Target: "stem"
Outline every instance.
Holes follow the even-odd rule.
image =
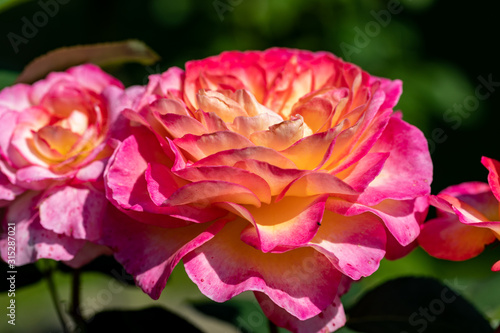
[[[278,329],[277,325],[270,320],[268,318],[268,324],[270,333],[278,333]]]
[[[48,285],[51,298],[55,308],[56,312],[64,333],[69,333],[69,331],[67,325],[65,321],[60,307],[60,303],[56,288],[54,283],[53,276],[53,270],[52,266],[46,265],[49,267],[45,270],[45,274],[46,280]]]
[[[73,319],[77,326],[77,332],[84,332],[86,323],[81,313],[80,304],[80,281],[81,283],[80,274],[80,269],[75,269],[72,273],[72,281],[71,298],[71,302],[70,313]]]

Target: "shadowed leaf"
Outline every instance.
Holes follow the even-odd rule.
[[[159,60],[159,56],[143,42],[136,40],[129,40],[125,41],[97,44],[65,47],[57,49],[37,58],[27,65],[16,81],[16,83],[32,83],[43,78],[49,73],[55,71],[62,71],[70,67],[86,63],[92,63],[102,67],[127,63],[134,62],[144,65],[150,65],[155,63]]]
[[[190,332],[197,333],[202,331],[181,317],[160,307],[152,307],[140,310],[132,310],[122,311],[118,310],[106,311],[98,313],[88,321],[87,331],[97,333],[101,332],[105,333],[112,332],[157,332],[161,331],[170,332]]]
[[[19,73],[8,71],[0,70],[0,90],[8,86],[9,86],[13,85]]]
[[[127,273],[123,267],[111,256],[100,256],[89,263],[81,267],[80,270],[82,272],[98,272],[110,276],[114,278],[120,282],[125,284],[135,286],[135,282],[133,276]],[[73,268],[70,267],[59,261],[58,265],[58,269],[63,272],[68,273],[72,272]]]
[[[468,301],[437,280],[429,278],[421,278],[405,277],[389,281],[369,291],[347,312],[348,316],[347,326],[356,331],[368,333],[412,333],[416,332],[437,333],[447,332],[462,333],[493,333],[492,329],[488,322]]]
[[[243,300],[234,300],[234,299],[224,303],[206,302],[197,302],[192,305],[196,310],[208,316],[216,318],[233,325],[238,328],[238,332],[247,333],[252,333],[256,332],[263,333],[269,332],[268,327],[268,321],[261,309],[256,302],[254,302]]]

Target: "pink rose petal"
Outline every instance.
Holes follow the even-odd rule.
[[[42,190],[47,188],[51,185],[55,183],[56,184],[65,180],[72,175],[70,174],[59,174],[55,173],[44,167],[40,166],[28,166],[17,171],[17,177],[16,184],[23,187],[27,189],[38,190]]]
[[[56,190],[47,197],[42,200],[40,206],[40,224],[48,230],[52,230],[58,234],[62,234],[77,239],[82,239],[94,241],[100,238],[104,212],[108,203],[103,193],[87,188],[79,188],[67,186]]]
[[[316,234],[322,221],[325,204],[326,196],[318,197],[300,198],[287,197],[279,202],[274,203],[270,205],[262,205],[260,208],[246,207],[248,214],[243,215],[243,217],[253,224],[244,229],[241,234],[241,240],[265,253],[268,252],[280,252],[306,245]]]
[[[493,159],[485,157],[482,157],[481,161],[484,166],[489,170],[488,180],[489,186],[490,184],[491,189],[498,201],[500,201],[500,162],[497,161]]]
[[[297,169],[296,165],[290,160],[285,157],[281,154],[271,149],[257,146],[250,147],[239,149],[232,149],[219,152],[206,157],[193,164],[193,166],[213,166],[220,165],[233,166],[240,161],[251,160],[258,160],[283,169]]]
[[[427,146],[427,141],[423,135],[417,128],[406,123],[396,118],[391,118],[388,125],[383,134],[371,151],[374,152],[391,152],[380,173],[368,187],[364,193],[360,196],[359,201],[364,204],[373,205],[378,203],[385,199],[407,200],[428,194],[430,191],[430,184],[432,180],[432,164]]]
[[[420,246],[427,252],[435,257],[448,260],[464,260],[472,258],[478,255],[484,250],[484,246],[493,242],[496,238],[494,234],[489,229],[483,228],[478,228],[460,223],[456,217],[451,216],[433,219],[423,225],[418,241]]]
[[[223,131],[199,136],[188,134],[181,138],[174,140],[174,143],[185,152],[190,159],[194,162],[219,152],[231,149],[238,149],[250,147],[254,145],[251,141],[240,135],[229,131]]]
[[[158,299],[172,271],[177,264],[186,254],[195,249],[214,237],[227,221],[221,220],[213,223],[201,224],[195,224],[180,228],[162,228],[137,222],[120,213],[115,213],[116,215],[105,225],[101,242],[113,249],[115,258],[122,264],[128,273],[134,275],[137,283],[145,293],[149,294],[154,299]]]
[[[3,109],[8,110],[21,111],[31,106],[30,96],[31,88],[28,84],[17,84],[16,85],[2,89],[0,92],[0,111],[3,107]]]
[[[31,192],[23,195],[10,205],[3,227],[7,230],[10,223],[15,224],[15,237],[16,241],[15,262],[17,266],[28,264],[43,258],[67,261],[72,260],[85,245],[85,241],[62,235],[46,229],[41,225],[36,207],[40,198],[37,193]],[[0,241],[0,249],[3,260],[7,262],[10,250],[8,248],[8,240],[6,232]]]
[[[332,259],[337,269],[354,280],[357,280],[364,276],[369,276],[377,270],[380,262],[385,255],[386,239],[385,229],[379,218],[369,213],[364,213],[359,215],[347,217],[327,211],[316,236],[311,240],[311,244],[319,251]],[[358,232],[363,229],[363,233]]]
[[[270,320],[280,327],[282,327],[296,333],[327,333],[335,331],[346,324],[346,318],[342,304],[338,296],[326,309],[316,316],[306,320],[300,320],[289,313],[284,309],[274,304],[270,298],[263,293],[255,292],[254,294],[265,314]]]
[[[297,249],[283,253],[263,253],[239,240],[239,236],[245,224],[230,222],[213,239],[189,253],[184,260],[186,271],[189,276],[206,296],[218,302],[223,302],[247,290],[264,292],[272,301],[294,316],[302,320],[308,319],[317,315],[327,308],[335,299],[341,275],[323,255],[310,248]]]
[[[270,203],[271,199],[271,191],[267,182],[256,174],[235,167],[221,166],[216,166],[196,167],[192,166],[184,169],[176,170],[175,174],[184,179],[194,182],[207,180],[222,181],[238,184],[248,189],[258,197],[261,202],[266,203]]]
[[[375,206],[371,207],[332,198],[327,201],[327,209],[336,213],[347,216],[354,216],[366,212],[370,212],[381,218],[387,228],[400,244],[404,246],[408,245],[417,238],[420,232],[419,222],[415,213],[415,200],[397,201],[399,200],[386,200]]]

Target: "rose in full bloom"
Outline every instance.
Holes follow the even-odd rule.
[[[245,291],[253,291],[265,314],[278,325],[297,332],[332,331],[344,325],[345,317],[339,297],[347,290],[350,281],[373,274],[383,257],[396,258],[408,252],[419,233],[419,226],[426,214],[427,202],[423,197],[429,194],[432,177],[432,166],[426,140],[419,130],[401,119],[401,114],[393,110],[402,91],[402,82],[375,77],[329,53],[274,48],[266,51],[229,52],[202,60],[187,62],[185,70],[172,68],[160,75],[152,75],[144,95],[135,97],[134,107],[122,113],[132,121],[131,133],[116,149],[105,172],[106,194],[113,204],[135,220],[106,223],[103,242],[115,251],[115,256],[135,278],[138,285],[155,300],[159,297],[173,269],[182,258],[187,273],[203,294],[216,301],[223,302]]]
[[[423,224],[418,241],[422,248],[432,256],[442,259],[460,261],[472,258],[483,252],[485,246],[500,239],[500,162],[491,158],[483,157],[481,162],[489,171],[488,184],[481,182],[468,182],[448,187],[435,196],[431,196],[429,200],[431,204],[437,208],[437,217]],[[500,271],[500,260],[492,266],[492,271]]]
[[[119,113],[113,111],[104,91],[109,91],[116,95],[124,91],[121,82],[107,74],[96,66],[88,64],[71,68],[64,72],[55,72],[32,85],[19,84],[3,89],[0,94],[0,198],[4,205],[8,205],[7,215],[3,225],[3,238],[0,242],[2,258],[8,261],[7,236],[8,227],[14,226],[16,242],[15,263],[21,265],[43,258],[70,261],[69,265],[78,266],[105,251],[105,247],[91,243],[101,238],[101,225],[108,202],[105,196],[102,175],[106,163],[113,151],[109,133]]]

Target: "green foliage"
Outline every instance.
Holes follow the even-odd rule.
[[[404,277],[387,282],[368,292],[348,311],[349,315],[347,326],[357,331],[367,333],[396,333],[417,331],[421,332],[436,333],[446,332],[465,333],[473,332],[478,333],[492,333],[493,330],[490,325],[476,309],[465,299],[454,290],[434,279],[426,278]]]
[[[0,0],[0,12],[4,11],[10,8],[31,0]]]
[[[265,316],[261,309],[258,305],[256,301],[252,301],[241,299],[236,299],[223,303],[203,302],[198,302],[193,304],[193,307],[200,312],[208,316],[216,318],[229,323],[238,328],[243,333],[248,333],[259,332],[264,333],[268,332],[268,324]]]
[[[15,72],[6,70],[0,70],[0,90],[8,86],[13,85],[16,79],[19,74]]]

